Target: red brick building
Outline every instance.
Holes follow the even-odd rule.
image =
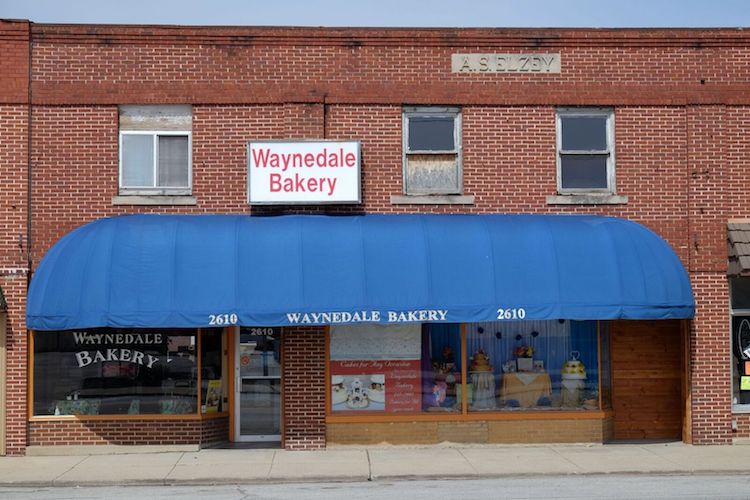
[[[7,306],[0,338],[0,408],[5,407],[0,444],[8,454],[23,454],[28,446],[83,444],[204,444],[237,438],[239,366],[263,361],[263,381],[246,403],[277,422],[273,431],[254,433],[278,437],[288,449],[311,449],[337,443],[607,441],[612,439],[668,437],[698,444],[723,444],[750,437],[750,405],[744,404],[742,338],[745,295],[742,236],[746,214],[742,193],[750,174],[750,35],[741,30],[719,29],[370,29],[58,25],[2,20],[0,38],[0,284]],[[338,371],[331,336],[345,335],[326,326],[286,327],[257,333],[231,328],[188,334],[164,347],[165,356],[189,359],[199,367],[185,387],[198,394],[198,404],[181,409],[162,403],[151,413],[144,410],[145,398],[108,413],[100,406],[82,404],[87,390],[115,391],[93,380],[62,396],[39,381],[57,372],[42,362],[46,340],[26,329],[27,288],[47,250],[73,229],[106,216],[149,214],[586,214],[630,220],[646,226],[669,244],[689,274],[696,305],[694,319],[597,321],[592,339],[596,358],[585,363],[590,384],[564,383],[562,361],[577,361],[545,344],[536,373],[551,373],[551,384],[527,408],[505,383],[524,370],[499,347],[490,354],[494,411],[474,412],[468,381],[480,365],[471,346],[480,327],[465,324],[455,332],[458,358],[428,389],[458,405],[445,410],[443,399],[428,410],[411,413],[336,411],[336,386],[345,387],[350,411],[352,373]],[[360,143],[360,203],[256,204],[248,202],[248,141],[352,140]],[[137,376],[109,358],[98,368],[101,381]],[[369,375],[369,408],[377,407],[380,372]],[[534,329],[534,343],[556,332],[554,324]],[[222,392],[218,408],[204,408],[212,388]],[[147,172],[129,162],[155,154]],[[171,395],[179,393],[181,378],[169,376]],[[213,376],[206,373],[210,355],[218,355]],[[434,340],[432,353],[440,351],[435,331],[421,334]],[[563,390],[579,398],[568,408]],[[262,387],[276,403],[263,402]],[[265,349],[256,334],[273,343]]]

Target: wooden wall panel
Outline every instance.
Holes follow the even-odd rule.
[[[682,366],[681,325],[679,321],[663,321],[613,321],[610,329],[613,387],[614,439],[682,439]]]

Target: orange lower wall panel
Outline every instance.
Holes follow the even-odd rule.
[[[327,428],[327,441],[329,445],[344,444],[432,444],[444,442],[467,443],[496,443],[500,444],[523,443],[604,443],[613,437],[613,423],[611,418],[598,419],[526,420],[418,422],[364,423],[328,423]]]

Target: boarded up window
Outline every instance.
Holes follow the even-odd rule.
[[[455,108],[406,108],[404,112],[404,190],[406,194],[413,195],[446,194],[460,194],[462,190],[462,181],[460,147],[461,136],[460,131],[460,111]]]

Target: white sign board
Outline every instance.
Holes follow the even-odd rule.
[[[360,143],[355,141],[340,142],[326,141],[293,142],[288,141],[248,142],[248,186],[250,204],[317,204],[340,203],[360,203]]]

